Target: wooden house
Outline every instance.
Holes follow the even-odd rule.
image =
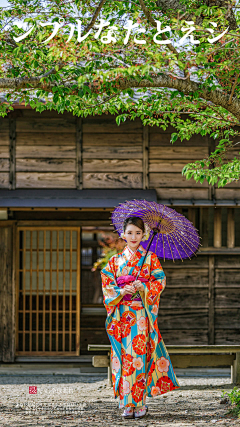
[[[171,127],[165,131],[157,127],[143,127],[139,120],[125,122],[118,127],[112,115],[77,118],[68,113],[60,114],[48,111],[41,114],[16,104],[13,112],[0,120],[0,361],[12,362],[29,357],[83,356],[87,354],[87,343],[108,343],[105,327],[106,312],[102,302],[101,285],[99,271],[91,272],[92,266],[100,254],[99,239],[102,232],[111,233],[110,216],[114,206],[128,199],[135,198],[158,201],[176,209],[190,219],[199,230],[202,238],[202,246],[197,256],[190,260],[173,262],[161,262],[167,277],[167,285],[160,302],[159,327],[166,344],[239,344],[240,333],[240,181],[220,189],[186,180],[181,173],[182,167],[190,161],[206,157],[215,145],[209,137],[194,136],[191,140],[170,144]]]

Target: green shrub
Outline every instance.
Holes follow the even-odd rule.
[[[223,392],[223,396],[226,395],[227,395],[232,405],[229,411],[231,414],[236,416],[240,418],[240,389],[239,389],[236,387],[234,387],[232,391],[231,389],[231,392]]]

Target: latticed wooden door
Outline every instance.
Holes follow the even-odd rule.
[[[19,227],[17,235],[18,254],[17,259],[17,292],[16,299],[17,319],[16,354],[21,355],[79,355],[80,344],[80,228],[60,227]]]

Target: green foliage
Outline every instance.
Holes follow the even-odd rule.
[[[98,268],[103,269],[107,264],[113,255],[117,254],[118,253],[116,248],[110,249],[112,248],[107,247],[103,249],[101,256],[98,260],[94,263],[93,268],[92,270],[94,271]]]
[[[100,256],[98,259],[94,264],[92,268],[92,271],[96,271],[98,269],[103,269],[107,264],[113,255],[119,253],[124,249],[125,245],[125,241],[117,236],[118,237],[114,237],[110,234],[103,234],[102,239],[98,242],[101,247],[102,245],[102,251]]]
[[[240,160],[236,150],[240,132],[240,41],[239,33],[240,13],[229,1],[225,7],[210,5],[208,0],[179,0],[179,6],[174,9],[168,8],[164,10],[151,0],[143,0],[152,20],[145,15],[140,2],[119,1],[113,0],[104,2],[96,17],[95,26],[103,19],[119,27],[115,34],[117,43],[103,44],[100,38],[109,32],[106,26],[98,39],[93,38],[98,28],[94,26],[86,39],[78,43],[77,19],[81,20],[82,28],[81,37],[86,34],[92,18],[96,12],[100,0],[71,0],[9,0],[9,7],[0,7],[0,90],[5,93],[5,101],[0,104],[0,115],[5,117],[15,101],[30,106],[38,112],[54,109],[60,113],[68,111],[77,116],[85,117],[89,115],[114,114],[118,125],[128,119],[133,120],[139,117],[143,125],[158,126],[165,130],[170,125],[175,129],[169,142],[173,144],[178,140],[183,142],[197,135],[214,138],[217,146],[208,157],[186,165],[182,173],[187,178],[202,183],[206,180],[211,185],[224,186],[240,178]],[[194,36],[201,44],[191,44],[187,38],[185,45],[175,45],[186,34],[181,28],[185,26],[185,9],[196,23]],[[175,47],[164,44],[158,45],[152,41],[157,30],[152,21],[160,20],[163,28],[169,25],[172,31],[164,34],[171,39]],[[139,28],[144,28],[147,32],[137,34],[137,40],[145,40],[146,44],[134,43],[134,33],[130,34],[129,42],[124,46],[127,20],[139,23]],[[217,22],[214,36],[222,33],[230,24],[228,20],[230,10],[237,25],[216,42],[210,43],[208,39],[213,37],[207,28],[213,28],[211,22]],[[54,38],[47,42],[53,31],[54,25],[42,27],[40,23],[59,23],[64,21]],[[14,38],[24,35],[32,26],[32,32],[21,41],[15,43]],[[17,26],[19,22],[24,23],[24,29]],[[75,28],[70,40],[72,24]],[[140,95],[137,101],[135,94]],[[198,78],[198,83],[193,83]]]
[[[240,389],[236,387],[235,387],[229,392],[223,392],[222,397],[226,395],[227,395],[232,405],[229,411],[231,414],[240,418]]]

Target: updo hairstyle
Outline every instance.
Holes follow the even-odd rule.
[[[126,218],[124,222],[123,227],[124,232],[125,232],[128,225],[131,224],[132,224],[142,230],[143,234],[145,232],[145,228],[143,220],[139,217],[135,216],[130,217]]]

